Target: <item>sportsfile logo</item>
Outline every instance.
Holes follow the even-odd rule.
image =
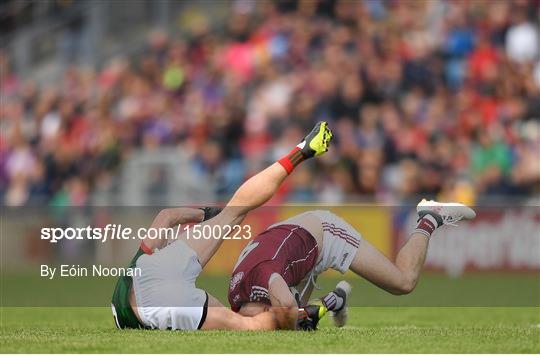
[[[109,240],[133,240],[137,239],[141,240],[145,239],[156,240],[156,239],[175,240],[182,236],[186,239],[201,240],[219,239],[228,240],[246,240],[252,238],[251,227],[248,225],[210,225],[206,224],[184,225],[179,225],[175,227],[143,228],[134,229],[118,224],[108,224],[103,227],[70,227],[66,228],[50,227],[45,227],[41,229],[41,240],[50,240],[50,243],[56,243],[60,240],[99,240],[103,243]]]
[[[70,227],[66,228],[48,227],[41,228],[41,240],[50,240],[50,243],[56,243],[60,240],[99,240],[103,243],[110,240],[153,239],[176,239],[184,231],[180,225],[176,228],[139,228],[134,231],[132,228],[114,224],[108,224],[103,227],[93,227],[89,226],[83,227]]]

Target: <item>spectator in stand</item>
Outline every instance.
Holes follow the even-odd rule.
[[[540,97],[539,1],[535,0],[491,1],[364,1],[330,0],[233,2],[226,30],[203,27],[179,39],[161,31],[151,32],[147,47],[131,59],[113,58],[101,68],[66,68],[62,78],[42,85],[22,79],[11,70],[8,52],[0,52],[0,88],[2,96],[0,153],[1,200],[6,206],[53,203],[84,205],[90,203],[93,191],[113,190],[118,168],[134,149],[178,146],[191,153],[193,171],[216,182],[216,197],[224,200],[243,179],[259,169],[262,161],[273,161],[287,141],[298,141],[298,135],[318,120],[329,120],[335,132],[335,146],[323,160],[305,166],[284,188],[277,200],[340,202],[364,200],[391,203],[415,201],[418,195],[449,197],[469,204],[505,193],[518,200],[540,195],[539,141]]]

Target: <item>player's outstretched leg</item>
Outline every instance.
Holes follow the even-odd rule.
[[[238,189],[226,207],[238,207],[237,214],[244,214],[263,204],[271,198],[281,183],[292,170],[302,162],[310,158],[321,155],[327,152],[332,137],[332,133],[326,122],[318,122],[314,128],[291,152],[274,164],[248,180]]]
[[[307,159],[324,154],[328,149],[332,137],[332,133],[326,122],[320,121],[314,128],[290,153],[269,167],[244,182],[236,192],[221,213],[203,224],[225,226],[235,225],[240,223],[248,212],[260,206],[269,200],[274,194],[282,183],[297,165]],[[221,238],[192,240],[185,241],[189,246],[195,250],[203,267],[215,253],[226,236],[221,236]]]
[[[425,260],[430,237],[436,229],[444,225],[454,225],[462,219],[473,219],[476,215],[472,209],[459,203],[443,203],[423,200],[416,206],[419,217],[417,226],[407,242],[398,253],[394,264],[368,242],[363,240],[350,267],[351,270],[378,286],[393,294],[406,294],[411,292],[415,287]]]

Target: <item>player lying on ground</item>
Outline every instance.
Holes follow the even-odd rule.
[[[398,253],[394,264],[367,241],[362,238],[361,234],[341,218],[327,211],[309,211],[273,225],[250,242],[240,254],[231,278],[228,297],[233,310],[245,316],[253,316],[265,311],[271,306],[305,306],[303,328],[310,329],[315,328],[319,318],[328,311],[332,311],[336,326],[343,326],[347,318],[347,298],[351,287],[347,282],[341,281],[334,291],[326,295],[315,305],[307,305],[317,277],[321,273],[330,268],[344,273],[349,269],[383,289],[393,294],[408,294],[415,288],[424,263],[430,238],[436,229],[444,225],[453,225],[461,219],[473,219],[476,214],[471,208],[458,203],[441,203],[423,200],[416,206],[419,217],[417,226],[408,241]],[[297,299],[291,290],[292,286],[301,291]]]
[[[195,286],[195,280],[222,243],[222,239],[187,239],[185,233],[169,245],[165,240],[144,240],[129,266],[141,268],[141,276],[119,278],[112,299],[112,308],[117,328],[177,329],[184,330],[207,329],[256,330],[285,329],[296,329],[298,308],[282,307],[273,308],[252,317],[242,316],[225,307],[215,298]],[[240,223],[247,213],[268,201],[295,166],[306,159],[320,155],[327,151],[332,135],[325,122],[319,122],[307,137],[286,156],[279,161],[248,180],[239,188],[223,210],[215,215],[216,211],[186,208],[166,209],[159,213],[152,224],[152,228],[168,228],[179,224],[195,222],[210,226],[229,227]]]

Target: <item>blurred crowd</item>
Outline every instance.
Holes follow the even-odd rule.
[[[389,204],[412,202],[422,196],[473,203],[491,199],[525,200],[540,195],[540,0],[488,1],[438,1],[348,0],[266,1],[232,0],[226,28],[212,28],[212,20],[202,15],[192,22],[189,34],[180,38],[155,29],[149,36],[147,47],[135,56],[114,58],[99,68],[69,66],[59,81],[39,85],[30,79],[20,79],[10,68],[10,56],[5,50],[0,56],[1,115],[0,174],[2,204],[13,206],[56,203],[83,205],[89,203],[92,191],[112,187],[123,162],[140,147],[150,150],[163,146],[175,146],[189,157],[194,175],[211,179],[218,200],[226,199],[243,180],[288,152],[319,119],[329,121],[336,140],[327,155],[302,165],[289,179],[276,200],[281,201],[338,203],[372,201]]]

